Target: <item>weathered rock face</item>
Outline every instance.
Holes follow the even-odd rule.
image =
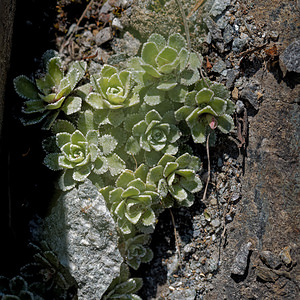
[[[300,88],[287,73],[287,79],[283,79],[261,67],[250,79],[258,81],[263,92],[263,100],[257,111],[249,119],[249,140],[245,162],[244,177],[242,178],[243,194],[235,219],[227,228],[228,238],[226,247],[222,251],[223,265],[212,281],[214,288],[204,299],[281,299],[298,299],[299,295],[300,267],[299,235],[300,221],[299,217],[300,205],[300,149],[299,145],[300,129],[300,117],[299,98]],[[249,6],[255,5],[253,12],[257,23],[265,24],[269,30],[276,30],[283,33],[279,38],[279,43],[286,46],[293,41],[295,32],[288,32],[288,28],[299,26],[299,14],[294,8],[295,14],[288,10],[288,6],[278,1],[248,1]],[[251,250],[244,255],[248,262],[244,267],[244,274],[233,272],[232,267],[241,250],[248,242],[252,243]],[[292,14],[287,17],[287,11]]]

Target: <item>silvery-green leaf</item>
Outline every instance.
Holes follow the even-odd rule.
[[[148,38],[148,42],[150,42],[155,43],[159,51],[160,51],[166,46],[166,42],[165,38],[161,35],[156,33],[154,33]]]
[[[191,129],[192,136],[195,143],[202,143],[202,144],[206,142],[206,126],[202,123],[198,122],[200,123],[195,124]]]
[[[125,117],[124,113],[125,112],[121,109],[117,110],[110,110],[108,114],[107,118],[109,122],[109,124],[113,125],[114,127],[118,127],[123,122]]]
[[[214,95],[213,91],[207,88],[203,88],[202,90],[197,93],[195,99],[198,105],[201,105],[203,103],[209,103]]]
[[[119,187],[123,187],[121,188],[126,189],[131,181],[135,179],[135,177],[133,171],[129,170],[124,170],[119,176],[116,181],[116,186]]]
[[[98,156],[94,162],[93,165],[94,165],[93,172],[96,174],[100,175],[105,173],[108,169],[108,165],[105,157],[99,156]]]
[[[141,56],[145,63],[150,65],[152,66],[156,66],[156,62],[155,59],[159,52],[159,51],[155,43],[151,42],[148,42],[144,43],[141,54]]]
[[[173,47],[178,53],[181,49],[186,47],[186,42],[182,35],[181,35],[178,33],[174,33],[169,36],[168,43],[168,47],[169,45],[172,49]]]
[[[102,151],[105,156],[113,152],[118,144],[118,142],[113,136],[109,135],[104,135],[100,137],[99,138],[99,144],[101,147]]]
[[[157,165],[149,170],[147,177],[147,182],[153,184],[155,184],[162,178],[163,174],[163,166],[159,165]]]
[[[166,178],[167,177],[172,173],[178,168],[178,163],[174,162],[168,162],[165,167],[163,172],[163,176]]]
[[[194,109],[192,107],[188,106],[182,106],[181,108],[176,111],[175,112],[175,117],[177,121],[181,121],[186,119],[191,113]]]
[[[51,88],[56,85],[55,84],[52,78],[49,74],[46,74],[45,76],[38,79],[35,79],[36,83],[36,84],[38,88],[42,93],[47,94],[51,92]]]
[[[224,99],[228,99],[230,96],[229,92],[224,85],[223,85],[219,83],[215,83],[211,85],[210,88],[214,93],[216,98],[217,97]]]
[[[51,129],[53,134],[56,134],[60,132],[73,133],[76,129],[74,125],[74,124],[69,121],[65,120],[56,120],[56,121],[53,125]]]
[[[92,165],[90,164],[88,164],[81,167],[74,169],[73,175],[73,179],[76,181],[81,181],[81,182],[85,180],[90,174],[92,169]]]
[[[226,108],[227,104],[226,101],[220,98],[216,97],[215,97],[211,100],[210,105],[212,108],[217,114],[218,115],[223,115],[221,114],[225,113]]]
[[[27,77],[23,75],[19,75],[21,76],[16,77],[13,82],[14,82],[14,87],[19,96],[25,99],[32,100],[36,100],[40,99],[39,94],[39,92],[35,84]]]
[[[105,107],[105,105],[102,96],[98,93],[90,93],[85,100],[86,102],[94,108],[97,109],[104,109]]]
[[[143,118],[142,114],[130,114],[128,115],[127,115],[124,121],[123,126],[124,124],[124,129],[129,132],[133,132],[132,131],[133,126],[142,120]]]
[[[122,193],[121,197],[124,199],[129,197],[136,196],[140,194],[140,192],[137,188],[130,186],[128,186]]]
[[[58,153],[49,153],[44,159],[44,164],[50,169],[54,171],[60,170],[64,169],[59,165],[58,158],[60,154]]]
[[[126,167],[126,165],[124,161],[115,153],[113,153],[113,154],[106,157],[108,165],[108,168],[112,176],[114,176],[120,174]]]
[[[162,74],[156,69],[152,66],[153,65],[143,63],[142,65],[141,65],[144,70],[150,75],[156,78],[158,78],[162,77]]]
[[[164,65],[159,66],[158,71],[163,74],[169,74],[173,72],[178,66],[179,64],[179,57],[176,57],[172,62],[164,64]]]
[[[102,77],[106,77],[110,78],[113,74],[117,73],[117,69],[115,67],[105,64],[101,70],[101,73]]]
[[[70,142],[71,140],[71,134],[66,132],[60,132],[56,134],[56,143],[59,148],[63,147],[65,144]]]
[[[148,125],[153,121],[155,120],[156,121],[161,121],[162,119],[161,115],[154,109],[153,109],[147,113],[145,117],[145,120]]]
[[[49,110],[56,110],[61,107],[65,100],[65,97],[62,97],[60,98],[54,102],[53,103],[49,103],[46,105],[46,109]]]
[[[186,199],[188,195],[186,191],[178,184],[174,185],[172,185],[172,189],[171,187],[170,192],[175,199],[181,201]]]
[[[132,136],[127,140],[125,147],[125,151],[129,154],[136,155],[141,149],[141,148],[138,141]]]
[[[166,81],[158,85],[156,88],[163,91],[169,91],[176,87],[178,84],[175,79],[167,81]]]
[[[73,174],[73,170],[66,170],[59,179],[59,186],[61,190],[66,191],[70,190],[75,187],[76,183],[72,176]]]
[[[62,109],[66,115],[69,115],[77,112],[80,111],[81,107],[82,101],[80,97],[78,97],[70,96],[66,98],[62,107]]]
[[[134,173],[136,178],[138,178],[142,180],[144,182],[146,182],[147,175],[149,170],[149,167],[147,165],[143,164],[141,164],[135,171]]]
[[[160,67],[167,64],[171,64],[173,62],[177,59],[178,55],[177,51],[167,46],[156,56],[155,60],[157,65]]]
[[[158,183],[158,192],[162,198],[165,198],[167,196],[168,192],[168,186],[166,180],[163,178],[159,180]]]
[[[77,124],[78,130],[81,132],[85,135],[90,130],[94,130],[94,114],[91,110],[87,110],[85,111],[80,113]]]
[[[154,106],[159,104],[164,101],[165,97],[165,93],[164,91],[160,91],[155,87],[150,87],[146,92],[146,94],[144,98],[144,101],[150,106]]]
[[[44,116],[45,116],[43,124],[41,128],[43,130],[49,130],[52,126],[58,116],[58,115],[60,111],[58,110],[54,111],[49,111],[49,114],[48,114],[44,112],[43,115]]]
[[[147,226],[155,224],[156,219],[155,212],[154,214],[153,210],[150,209],[145,212],[144,213],[141,218],[143,225]]]
[[[86,135],[86,141],[87,141],[89,145],[94,144],[94,145],[98,145],[99,132],[96,130],[89,130]]]
[[[204,88],[209,88],[211,84],[211,81],[207,78],[203,78],[199,80],[195,85],[195,89],[199,91]]]
[[[78,130],[75,131],[75,132],[71,134],[71,141],[73,144],[77,144],[79,142],[86,142],[86,139],[84,135]]]
[[[179,53],[179,57],[180,65],[179,63],[180,68],[180,72],[182,72],[187,66],[188,61],[189,57],[189,52],[184,48],[180,49],[182,50],[177,50],[180,51]]]
[[[189,68],[193,69],[195,70],[200,68],[201,66],[202,61],[200,61],[198,56],[197,54],[193,52],[194,53],[190,53],[189,57],[189,61],[188,62]],[[203,58],[199,53],[200,59],[204,60],[203,59]]]
[[[183,70],[181,74],[180,73],[181,79],[181,84],[188,86],[190,86],[192,85],[198,81],[200,77],[199,73],[197,69],[193,69],[190,68]]]
[[[54,57],[50,59],[47,64],[47,72],[52,78],[54,82],[54,85],[59,85],[60,82],[63,77],[63,73],[61,63],[61,59],[58,57]]]
[[[174,144],[168,144],[163,150],[163,151],[165,154],[176,155],[178,151],[178,146]]]
[[[194,176],[192,179],[194,180],[183,178],[181,179],[180,184],[181,184],[183,188],[192,193],[195,193],[201,191],[203,187],[203,185],[200,178],[198,176]]]
[[[232,117],[228,115],[225,114],[217,118],[218,122],[218,130],[219,128],[221,132],[225,133],[229,133],[234,127],[234,123]]]
[[[235,105],[231,100],[227,100],[227,105],[225,113],[226,114],[230,115],[234,113],[235,109]]]
[[[22,110],[23,113],[30,114],[38,112],[44,112],[45,110],[45,104],[43,100],[29,100],[24,103],[24,106]]]
[[[194,109],[186,119],[186,121],[189,127],[191,128],[197,124],[199,123],[199,110],[200,112],[199,108],[195,108],[197,109]],[[211,110],[211,108],[210,107],[206,107],[206,108],[202,110],[201,109],[202,113],[206,113],[206,109],[208,114]]]
[[[127,185],[130,187],[134,187],[140,191],[142,192],[146,190],[146,184],[139,178],[133,180]]]

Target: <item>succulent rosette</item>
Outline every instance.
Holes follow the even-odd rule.
[[[55,134],[55,139],[56,147],[58,151],[47,154],[44,160],[46,166],[53,170],[64,170],[63,174],[60,179],[59,185],[62,190],[70,190],[79,182],[83,182],[92,172],[99,175],[105,173],[108,169],[108,165],[106,157],[103,156],[103,152],[99,148],[99,134],[98,130],[95,130],[90,127],[81,125],[78,130],[70,121],[58,120],[55,124],[53,130]],[[81,119],[86,118],[93,113],[86,111]],[[47,149],[44,145],[44,148],[47,152]]]
[[[116,187],[107,187],[101,190],[100,190],[107,202],[111,212],[115,218],[121,231],[124,235],[133,233],[136,227],[143,228],[153,228],[156,220],[156,216],[153,208],[160,200],[159,194],[155,190],[155,186],[150,184],[146,184],[144,180],[146,176],[148,168],[143,164],[134,172],[130,170],[124,170],[119,176],[116,182]]]
[[[167,41],[161,34],[153,33],[142,47],[141,58],[135,58],[130,62],[130,66],[132,69],[138,82],[145,86],[143,90],[144,94],[144,101],[149,105],[154,106],[164,101],[166,92],[172,100],[177,102],[181,102],[187,90],[187,86],[194,84],[199,78],[199,74],[197,69],[200,65],[200,61],[195,53],[190,53],[186,48],[186,40],[178,33],[170,35]]]
[[[175,124],[176,122],[173,112],[168,112],[162,117],[157,111],[153,109],[147,113],[144,119],[136,123],[132,128],[131,137],[129,138],[125,147],[128,153],[135,154],[139,152],[141,148],[149,153],[153,151],[172,154],[176,154],[178,150],[177,141],[180,137],[181,133]]]
[[[126,261],[129,266],[136,270],[138,269],[141,263],[147,263],[151,261],[153,257],[153,253],[151,249],[147,247],[147,243],[148,245],[150,240],[150,235],[146,234],[140,234],[130,238],[129,238],[124,242],[125,252]]]
[[[199,158],[186,153],[177,158],[174,156],[166,154],[161,158],[157,165],[149,170],[147,177],[147,182],[156,185],[158,192],[168,206],[173,205],[170,196],[175,199],[178,204],[182,206],[191,206],[194,201],[194,193],[199,192],[203,186],[201,181],[197,173],[200,169],[200,162]]]
[[[139,103],[139,88],[136,83],[133,79],[130,71],[125,70],[118,72],[116,68],[108,65],[104,65],[99,75],[93,75],[91,79],[92,84],[95,92],[90,93],[86,99],[86,102],[94,108],[97,109],[118,109],[126,107],[130,107]]]
[[[46,67],[46,73],[39,78],[35,79],[35,82],[22,74],[14,79],[14,86],[17,93],[23,98],[27,100],[24,104],[23,113],[30,116],[21,119],[24,125],[31,125],[44,121],[42,129],[49,129],[62,109],[67,115],[77,112],[81,109],[82,99],[73,92],[76,92],[75,88],[78,83],[84,76],[86,68],[86,62],[82,62],[76,61],[71,64],[66,75],[64,74],[61,60],[54,51],[48,51],[43,55]]]
[[[214,129],[218,128],[222,133],[228,133],[233,129],[234,125],[233,119],[230,115],[234,112],[234,103],[229,98],[229,93],[223,85],[218,83],[211,84],[208,79],[203,79],[197,83],[194,90],[186,94],[184,105],[175,112],[175,116],[178,121],[185,120],[191,131],[192,136],[195,143],[205,143],[208,134],[210,133],[213,141],[215,140],[215,134]]]

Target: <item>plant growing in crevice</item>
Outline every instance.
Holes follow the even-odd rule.
[[[49,129],[57,117],[61,110],[68,116],[81,110],[82,99],[76,93],[76,86],[83,77],[85,73],[87,64],[83,61],[76,61],[71,64],[66,74],[64,74],[63,69],[62,62],[55,51],[48,50],[44,53],[43,58],[45,68],[45,72],[33,81],[24,75],[20,75],[14,79],[14,86],[17,93],[26,100],[22,112],[27,116],[20,119],[24,125],[30,125],[43,122],[42,129]]]
[[[90,83],[75,88],[84,75],[86,66],[85,62],[74,62],[65,76],[62,71],[60,57],[50,57],[47,61],[47,73],[34,84],[28,77],[20,76],[15,79],[15,86],[18,93],[28,100],[24,110],[26,114],[38,114],[39,118],[23,124],[27,125],[45,121],[44,128],[51,128],[52,135],[43,141],[43,146],[47,154],[44,160],[45,165],[53,170],[62,172],[59,182],[59,188],[66,192],[88,179],[94,184],[104,197],[107,206],[116,224],[119,236],[119,247],[124,256],[125,263],[122,267],[120,276],[112,282],[103,299],[141,299],[135,294],[140,288],[143,282],[137,278],[130,278],[128,266],[137,270],[141,263],[148,263],[154,255],[148,246],[159,215],[164,209],[174,206],[191,206],[194,202],[195,196],[202,188],[202,183],[198,174],[202,171],[200,158],[179,149],[187,149],[186,144],[187,138],[182,132],[183,124],[189,130],[194,142],[203,144],[209,140],[213,144],[216,139],[215,128],[226,134],[232,130],[234,105],[229,99],[229,93],[223,85],[211,82],[207,79],[200,79],[198,69],[201,63],[201,57],[187,49],[187,43],[180,34],[171,34],[167,40],[159,34],[152,34],[142,48],[141,55],[130,60],[126,69],[120,71],[109,65],[104,65],[100,73],[91,76]],[[55,120],[61,109],[68,115],[76,113],[73,118]]]

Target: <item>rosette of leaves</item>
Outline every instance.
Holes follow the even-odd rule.
[[[59,181],[60,188],[65,191],[74,188],[77,182],[82,182],[93,173],[98,175],[103,174],[108,170],[107,160],[104,156],[99,147],[99,131],[94,129],[93,118],[93,113],[90,111],[85,111],[78,120],[78,129],[71,123],[65,120],[58,120],[53,126],[52,131],[55,135],[55,141],[56,147],[50,144],[52,140],[46,140],[44,143],[44,148],[46,152],[49,152],[44,159],[44,164],[52,170],[63,170],[63,173]]]
[[[149,111],[142,120],[138,121],[142,115],[136,115],[134,119],[135,120],[138,122],[132,126],[131,132],[132,136],[128,140],[125,148],[127,152],[134,155],[138,153],[141,149],[145,150],[150,156],[154,152],[158,152],[172,154],[176,154],[178,150],[177,142],[181,135],[181,133],[175,124],[176,122],[173,112],[167,112],[163,117],[154,109]]]
[[[127,264],[131,267],[136,270],[138,269],[141,263],[147,263],[151,261],[153,257],[153,253],[151,249],[147,246],[150,240],[150,235],[146,234],[140,234],[133,237],[129,238],[124,242],[125,250],[125,255]]]
[[[81,110],[82,99],[76,94],[76,87],[78,83],[84,76],[86,68],[86,62],[78,61],[72,63],[69,68],[68,72],[64,74],[61,60],[54,51],[47,51],[43,56],[45,64],[45,73],[34,81],[23,75],[18,76],[14,80],[14,86],[17,93],[26,100],[22,111],[27,116],[21,119],[21,120],[24,125],[30,125],[43,122],[42,129],[49,129],[61,110],[65,112],[65,114],[70,115]]]
[[[209,133],[210,135],[210,141],[213,145],[216,139],[215,130],[217,128],[223,133],[228,133],[233,129],[234,125],[233,119],[230,115],[234,113],[234,103],[229,98],[229,91],[221,84],[217,83],[211,84],[208,79],[201,79],[195,86],[194,90],[186,94],[185,98],[184,105],[175,112],[175,116],[178,121],[185,120],[191,131],[191,134],[195,143],[205,143]]]
[[[95,109],[119,109],[123,108],[130,107],[139,103],[139,89],[135,81],[133,80],[131,72],[127,70],[125,70],[118,72],[116,68],[112,66],[108,65],[104,65],[99,75],[93,75],[91,78],[91,83],[93,86],[95,92],[90,93],[85,101]]]
[[[122,234],[127,235],[135,232],[136,228],[147,231],[148,228],[153,229],[156,221],[155,208],[160,199],[159,195],[155,190],[155,185],[145,183],[148,171],[148,167],[143,164],[134,172],[127,169],[122,172],[117,179],[114,187],[108,186],[100,190],[106,200],[112,214],[115,219]]]
[[[161,158],[157,165],[149,170],[147,177],[147,182],[151,184],[156,184],[158,192],[162,198],[165,206],[169,207],[173,205],[173,198],[181,206],[186,206],[188,207],[192,205],[194,201],[194,193],[199,192],[203,186],[201,181],[197,173],[201,169],[200,160],[198,157],[186,153],[177,158],[174,156],[166,154]]]
[[[120,276],[114,279],[103,297],[103,300],[122,299],[138,300],[142,300],[139,296],[135,294],[138,290],[140,290],[143,284],[142,279],[140,278],[130,278],[130,274],[128,266],[126,264],[122,264],[120,270]]]
[[[166,98],[166,92],[173,101],[182,102],[188,86],[194,84],[199,78],[199,73],[197,69],[200,65],[200,62],[196,54],[189,52],[186,48],[186,41],[180,34],[176,33],[169,36],[168,41],[161,34],[153,33],[142,47],[141,58],[133,58],[129,64],[132,69],[137,81],[145,87],[143,90],[144,96],[144,101],[149,105],[153,106],[163,102]]]
[[[20,276],[15,276],[15,277],[11,279],[5,278],[7,277],[0,276],[0,293],[1,299],[6,300],[31,300],[35,299],[34,294],[30,291],[28,289],[28,283]]]

